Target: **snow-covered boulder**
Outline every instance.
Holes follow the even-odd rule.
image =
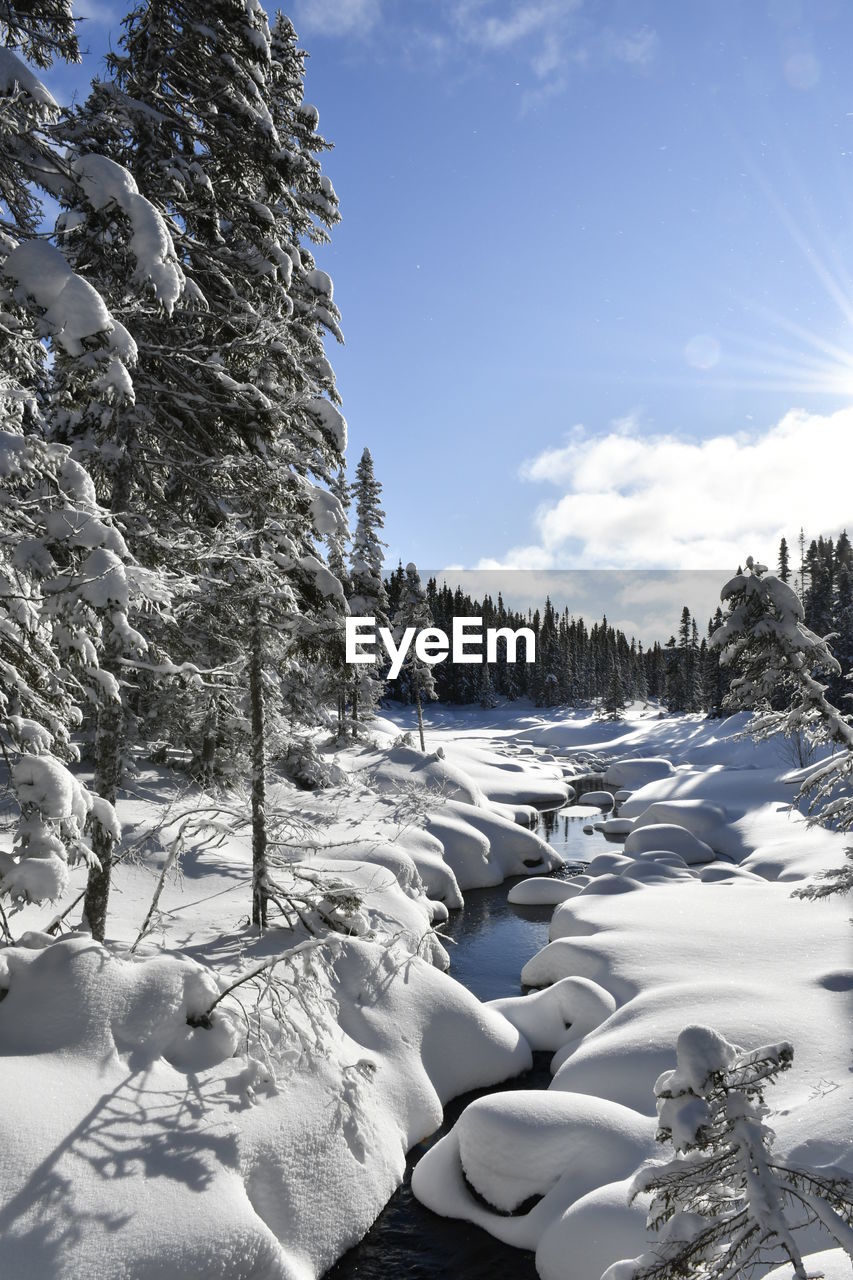
[[[545,989],[517,997],[509,997],[491,1001],[488,1006],[502,1013],[518,1029],[534,1050],[555,1050],[568,1043],[577,1041],[606,1020],[615,1009],[616,1003],[614,997],[597,984],[586,979],[573,977],[564,979]]]
[[[622,854],[611,852],[605,852],[596,855],[588,865],[586,871],[589,876],[593,878],[605,874],[617,872],[629,864],[630,859]]]
[[[477,830],[461,816],[446,806],[429,814],[426,821],[426,830],[441,842],[445,862],[450,867],[461,890],[493,886],[502,882],[504,874],[497,861],[490,858],[490,841],[483,833]]]
[[[525,906],[540,906],[555,905],[578,895],[588,881],[588,877],[574,877],[568,881],[547,877],[536,877],[521,881],[511,887],[507,899],[510,904]],[[583,883],[578,883],[579,878]]]
[[[602,790],[594,790],[583,793],[580,798],[582,804],[591,807],[595,807],[601,810],[611,810],[614,804],[614,797],[611,792]]]
[[[714,850],[706,843],[684,827],[671,823],[655,823],[636,828],[627,836],[624,847],[625,853],[633,856],[655,851],[669,851],[679,854],[688,865],[714,862],[716,858]]]
[[[606,836],[615,840],[628,835],[635,825],[631,818],[619,817],[606,819],[601,825],[601,830]]]
[[[566,977],[584,977],[600,984],[608,989],[608,971],[599,951],[591,947],[586,939],[560,938],[549,943],[523,966],[521,977],[522,985],[532,988],[544,988]]]
[[[510,1212],[533,1196],[544,1196],[562,1178],[576,1171],[585,1180],[594,1166],[599,1182],[632,1172],[650,1149],[651,1134],[648,1119],[603,1099],[548,1091],[512,1090],[477,1099],[466,1108],[457,1124],[460,1160],[468,1181],[485,1200],[503,1212]]]
[[[670,760],[658,757],[632,758],[616,761],[608,765],[605,774],[605,784],[617,790],[634,790],[647,784],[670,776],[676,772]]]
[[[677,825],[685,828],[718,852],[727,852],[730,844],[729,830],[731,820],[728,811],[722,806],[702,799],[682,799],[680,800],[655,801],[633,820],[636,828],[659,824]]]

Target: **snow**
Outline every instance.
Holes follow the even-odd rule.
[[[534,878],[530,878],[513,885],[508,894],[508,901],[516,905],[538,906],[545,905],[555,905],[574,896],[581,891],[586,880],[579,884],[575,878],[569,881]]]
[[[625,839],[624,849],[626,854],[639,855],[657,851],[677,853],[687,865],[715,862],[714,850],[685,827],[676,824],[652,822],[644,826],[635,826]]]
[[[617,1006],[614,997],[595,983],[579,977],[568,977],[543,990],[519,997],[507,997],[489,1002],[491,1008],[498,1010],[524,1035],[532,1049],[555,1051],[580,1039],[607,1019]]]
[[[90,807],[83,787],[66,766],[52,756],[40,755],[22,755],[12,766],[12,776],[17,795],[22,805],[33,805],[48,818],[59,819],[70,819],[82,826],[86,819]]]
[[[102,155],[89,154],[73,158],[70,166],[93,209],[100,211],[114,204],[124,213],[131,225],[130,249],[136,261],[136,277],[151,284],[157,297],[167,314],[171,314],[182,292],[184,280],[164,219],[149,201],[140,193],[133,177],[124,167]]]
[[[346,452],[347,440],[347,424],[345,419],[338,409],[326,399],[321,397],[315,397],[309,401],[307,408],[319,427],[329,436],[335,448],[342,453]]]
[[[0,93],[6,96],[10,96],[16,84],[41,106],[51,111],[59,111],[59,105],[45,86],[22,60],[17,57],[10,49],[3,47],[0,51]]]
[[[218,1003],[206,1026],[203,1015],[228,982],[290,947],[314,943],[297,925],[258,937],[245,929],[251,848],[240,800],[205,827],[201,796],[148,769],[120,801],[118,816],[136,860],[118,865],[107,946],[80,934],[48,939],[46,912],[30,905],[14,921],[20,944],[0,950],[0,1045],[6,1089],[16,1104],[2,1124],[0,1271],[11,1280],[42,1274],[110,1279],[227,1276],[314,1280],[366,1230],[402,1177],[406,1150],[434,1131],[450,1096],[507,1079],[529,1067],[532,1048],[552,1053],[550,1089],[503,1092],[478,1099],[416,1165],[413,1190],[433,1211],[475,1222],[510,1245],[534,1251],[542,1280],[565,1280],[566,1270],[595,1280],[615,1261],[648,1249],[644,1203],[628,1204],[632,1179],[656,1149],[655,1082],[678,1064],[698,1077],[711,1060],[708,1043],[685,1026],[703,1026],[744,1047],[790,1039],[795,1063],[772,1097],[779,1149],[805,1163],[851,1167],[852,1103],[848,1087],[849,906],[832,900],[817,905],[790,897],[793,885],[838,860],[845,837],[810,828],[784,805],[783,762],[731,737],[738,726],[684,719],[605,726],[575,717],[532,725],[547,746],[576,734],[579,751],[674,763],[634,789],[631,838],[663,826],[684,846],[707,838],[712,860],[689,866],[680,852],[597,852],[584,876],[561,882],[540,875],[558,861],[529,829],[509,820],[541,795],[565,794],[561,763],[512,750],[533,719],[524,708],[466,715],[427,709],[427,753],[398,743],[406,712],[374,724],[373,740],[334,749],[339,787],[314,794],[276,783],[269,802],[286,837],[287,858],[275,874],[296,893],[308,875],[355,895],[358,936],[337,935],[294,958],[284,1028],[264,1013],[267,1044],[246,1055],[246,1022],[235,994]],[[481,1003],[453,979],[453,955],[432,932],[474,877],[493,883],[532,871],[509,890],[514,901],[555,905],[548,944],[521,972],[530,994]],[[34,739],[23,782],[37,802],[89,814],[64,773],[38,773],[50,744]],[[171,840],[180,826],[187,842],[180,876],[165,882],[153,933],[129,955]],[[67,868],[69,897],[79,891],[81,871]],[[242,987],[243,1007],[254,1009],[255,987]],[[850,1279],[835,1251],[831,1277]],[[812,1254],[826,1246],[816,1234],[805,1243]],[[740,865],[719,857],[727,840]],[[312,997],[313,1021],[299,1001],[305,992]]]
[[[71,270],[65,258],[58,249],[44,241],[29,241],[19,245],[8,255],[2,268],[3,273],[16,283],[15,297],[22,301],[32,298],[43,312],[43,319],[50,332],[69,355],[80,355],[84,352],[83,339],[107,333],[117,327],[102,299],[95,289]]]
[[[589,751],[633,751],[625,776],[634,792],[625,802],[631,827],[622,853],[599,853],[554,910],[549,943],[524,966],[521,977],[531,994],[492,1002],[539,1048],[553,1050],[551,1086],[544,1095],[510,1091],[470,1105],[447,1137],[423,1157],[412,1183],[417,1195],[435,1211],[475,1222],[502,1240],[533,1249],[542,1280],[565,1280],[567,1258],[573,1274],[598,1277],[619,1258],[631,1258],[649,1249],[644,1203],[629,1203],[634,1173],[602,1144],[596,1148],[600,1164],[587,1186],[573,1186],[574,1151],[568,1130],[579,1098],[622,1107],[649,1140],[655,1117],[655,1087],[672,1083],[675,1062],[688,1085],[723,1063],[730,1042],[748,1047],[788,1040],[796,1047],[793,1069],[773,1087],[773,1123],[780,1151],[800,1163],[853,1169],[853,1100],[846,1085],[850,982],[848,907],[834,899],[817,906],[791,897],[791,886],[838,860],[845,837],[813,828],[784,804],[784,761],[735,737],[744,720],[721,724],[693,718],[605,727],[577,717],[562,725],[544,721],[533,731],[536,743],[571,745],[570,730]],[[572,983],[599,1001],[588,1027],[571,1017]],[[681,1109],[675,1118],[680,1141],[700,1117]],[[826,1238],[814,1227],[802,1243],[815,1251]],[[522,884],[510,893],[515,901],[538,896]],[[831,1264],[849,1277],[849,1264],[831,1250]],[[623,762],[608,762],[606,777],[615,781]],[[565,1107],[538,1100],[565,1094]],[[564,1140],[552,1136],[564,1114]]]

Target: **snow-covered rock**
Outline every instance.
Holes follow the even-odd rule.
[[[625,853],[634,856],[656,851],[666,851],[676,853],[689,865],[714,862],[716,858],[714,850],[706,843],[686,828],[672,823],[653,823],[645,826],[635,827],[626,839],[624,847]]]

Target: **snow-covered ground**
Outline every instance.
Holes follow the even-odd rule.
[[[686,1024],[706,1023],[746,1049],[786,1039],[795,1045],[794,1066],[767,1097],[779,1152],[807,1168],[841,1167],[853,1174],[853,1100],[850,1035],[853,984],[849,905],[837,899],[812,902],[791,897],[792,887],[842,860],[844,837],[808,826],[789,806],[795,789],[783,780],[793,767],[783,742],[754,743],[736,736],[745,720],[628,718],[622,723],[543,717],[520,736],[560,760],[582,750],[612,789],[630,789],[619,808],[624,845],[590,863],[588,883],[555,907],[548,946],[527,964],[521,978],[539,993],[495,1004],[539,1047],[554,1050],[552,1087],[543,1095],[509,1092],[471,1104],[450,1134],[427,1153],[414,1172],[414,1193],[438,1213],[467,1218],[509,1243],[536,1250],[537,1269],[544,1280],[599,1276],[616,1258],[638,1256],[648,1245],[643,1202],[628,1205],[628,1187],[641,1162],[655,1154],[655,1080],[674,1064],[677,1034]],[[850,1260],[835,1250],[827,1274],[851,1276]],[[815,1232],[806,1247],[825,1250],[827,1238]],[[536,1205],[508,1216],[533,1195]],[[527,897],[521,884],[511,892],[518,902]],[[541,895],[544,886],[534,885],[529,900]]]
[[[743,722],[663,719],[636,709],[623,724],[544,714],[513,705],[493,711],[432,709],[425,756],[398,738],[409,712],[375,725],[375,743],[338,752],[339,786],[321,794],[276,787],[272,827],[282,881],[294,900],[320,877],[327,891],[327,915],[350,932],[274,927],[261,939],[248,928],[251,853],[245,799],[200,797],[163,772],[144,771],[119,806],[130,856],[116,869],[107,947],[73,932],[53,941],[41,933],[53,912],[31,908],[12,922],[19,944],[0,952],[0,1048],[5,1096],[0,1173],[0,1276],[164,1280],[179,1276],[303,1280],[320,1275],[369,1226],[402,1177],[405,1150],[437,1127],[449,1097],[514,1076],[530,1064],[531,1047],[555,1052],[553,1087],[542,1093],[512,1091],[474,1103],[416,1168],[415,1192],[436,1211],[478,1222],[501,1239],[534,1250],[544,1280],[595,1279],[615,1259],[640,1253],[645,1243],[642,1210],[627,1206],[627,1183],[654,1147],[654,1084],[685,1024],[702,1020],[745,1047],[787,1037],[795,1046],[795,1065],[769,1097],[780,1149],[811,1165],[853,1164],[849,1026],[851,993],[849,904],[791,899],[794,884],[841,860],[843,838],[812,828],[789,810],[791,762],[778,746],[734,739]],[[448,955],[435,931],[468,889],[552,871],[560,859],[520,822],[534,805],[559,805],[576,773],[597,774],[605,789],[630,791],[619,809],[628,840],[594,862],[581,892],[555,888],[551,943],[524,971],[539,993],[482,1004],[446,973]],[[151,932],[129,953],[149,909],[161,866],[180,834],[180,876],[167,877]],[[211,1006],[228,984],[294,946],[300,950]]]

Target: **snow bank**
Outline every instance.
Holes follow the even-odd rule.
[[[377,763],[371,764],[370,775],[371,785],[380,791],[399,792],[409,785],[414,785],[439,794],[448,799],[457,799],[475,805],[482,805],[485,801],[485,795],[476,782],[462,769],[437,754],[425,754],[414,748],[396,745],[384,753]]]
[[[456,814],[489,840],[491,858],[501,869],[503,878],[510,876],[530,874],[533,870],[543,874],[557,869],[563,865],[563,860],[550,845],[537,834],[526,827],[521,826],[490,810],[458,801],[449,801],[442,812]]]
[[[325,1051],[294,1056],[283,1043],[276,1086],[263,1063],[233,1056],[245,1033],[238,1005],[219,1006],[209,1028],[187,1026],[187,1013],[200,1013],[220,991],[210,971],[180,955],[127,961],[84,937],[72,937],[49,946],[0,951],[5,997],[0,1005],[0,1050],[5,1087],[17,1102],[0,1123],[4,1153],[0,1271],[6,1280],[28,1280],[32,1275],[98,1276],[100,1280],[125,1280],[130,1273],[152,1279],[230,1277],[291,1280],[319,1275],[365,1231],[402,1176],[405,1149],[439,1124],[442,1102],[457,1092],[495,1082],[530,1066],[530,1049],[504,1017],[480,1005],[466,990],[422,961],[359,941],[341,941],[318,1014],[327,1020]]]

